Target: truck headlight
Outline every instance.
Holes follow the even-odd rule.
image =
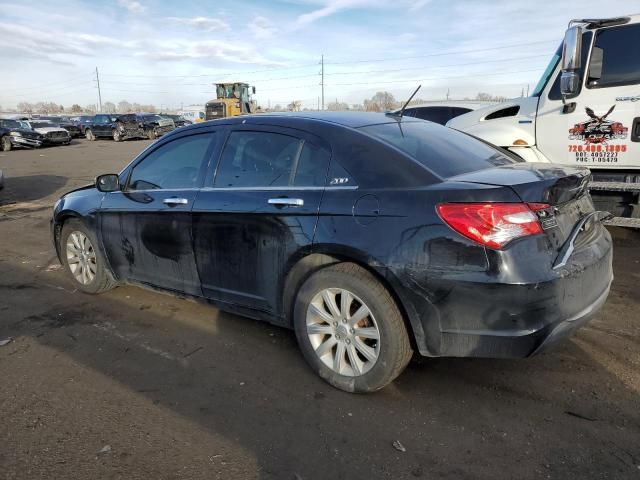
[[[11,136],[18,137],[22,137],[22,133],[21,132],[13,131],[12,131],[8,134]]]

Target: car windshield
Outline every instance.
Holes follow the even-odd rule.
[[[19,121],[13,120],[7,119],[9,120],[2,120],[2,126],[6,128],[21,128],[21,125]]]
[[[535,87],[531,95],[533,97],[539,96],[547,83],[549,78],[555,69],[557,65],[561,58],[561,50],[562,46],[560,46],[554,54],[551,59],[544,71],[541,77]]]
[[[145,121],[156,121],[156,122],[162,119],[164,117],[160,117],[159,115],[143,115],[142,118]]]
[[[41,128],[54,127],[57,126],[49,122],[32,122],[31,125],[34,128]]]
[[[363,131],[388,143],[403,151],[442,178],[446,178],[470,172],[502,165],[514,163],[514,161],[495,149],[466,134],[430,122],[414,121],[372,125],[359,128]]]

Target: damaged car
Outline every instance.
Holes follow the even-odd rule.
[[[11,119],[0,119],[0,145],[3,151],[9,151],[16,147],[20,147],[37,148],[42,146],[44,141],[44,136],[30,128],[27,128],[19,121]]]
[[[431,122],[395,114],[357,112],[300,112],[227,118],[181,128],[152,143],[120,172],[98,176],[95,183],[67,193],[55,204],[51,225],[57,255],[79,291],[96,294],[129,283],[201,299],[228,311],[293,329],[303,355],[313,371],[333,386],[349,392],[373,392],[392,382],[403,370],[415,352],[427,357],[530,357],[563,340],[591,319],[606,302],[612,280],[612,239],[589,195],[589,169],[523,162],[468,135]]]
[[[40,116],[37,120],[44,120],[48,121],[54,125],[63,128],[68,131],[71,137],[74,138],[81,137],[82,135],[80,127],[77,124],[67,117],[44,116]]]
[[[143,113],[136,115],[137,119],[147,138],[152,139],[156,139],[165,134],[175,129],[176,127],[173,119],[167,116],[163,116],[155,114],[147,114]]]
[[[41,134],[43,140],[42,143],[43,146],[69,145],[71,141],[71,137],[68,131],[65,129],[45,120],[19,120],[20,124],[25,128]]]

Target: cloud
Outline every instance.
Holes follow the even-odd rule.
[[[163,61],[206,60],[215,60],[241,64],[249,64],[269,66],[281,66],[283,63],[270,60],[257,53],[253,47],[240,44],[216,40],[192,41],[193,42],[175,41],[168,43],[162,42],[155,45],[153,50],[148,50],[136,53],[136,55],[155,61]]]
[[[415,12],[421,9],[428,4],[432,0],[413,0],[409,6],[409,11],[411,12]]]
[[[125,8],[130,12],[136,14],[142,13],[147,9],[141,3],[135,0],[117,0],[118,5]]]
[[[264,39],[271,38],[278,30],[272,22],[266,18],[261,16],[253,17],[253,20],[248,24],[249,29],[253,34],[255,38],[260,39]]]
[[[215,18],[199,16],[199,17],[188,18],[178,17],[167,17],[167,20],[180,24],[189,26],[199,30],[210,31],[223,31],[229,30],[229,25],[225,21]]]
[[[314,10],[309,13],[303,14],[298,17],[297,20],[297,25],[307,25],[325,17],[327,17],[341,11],[348,9],[367,6],[370,2],[366,0],[325,0],[321,7]]]

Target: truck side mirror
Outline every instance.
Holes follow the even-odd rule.
[[[561,92],[563,97],[575,95],[578,91],[580,86],[580,76],[578,72],[581,67],[582,28],[575,26],[568,29],[566,32],[562,50]]]

